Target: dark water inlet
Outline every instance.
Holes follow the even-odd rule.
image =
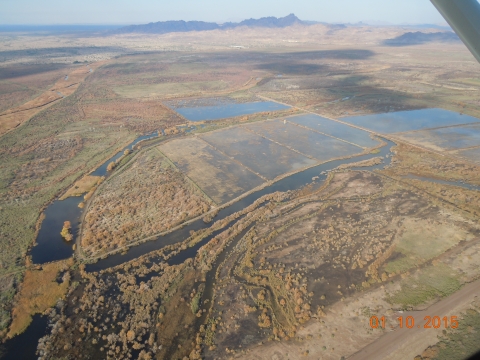
[[[28,327],[25,332],[9,340],[5,343],[0,345],[0,358],[3,360],[32,360],[37,359],[36,352],[39,339],[47,334],[48,328],[48,317],[37,314],[33,316],[32,322]]]
[[[31,249],[30,253],[33,263],[38,264],[64,259],[71,257],[73,253],[73,245],[75,241],[67,241],[60,235],[64,221],[69,220],[72,226],[71,230],[75,239],[78,235],[80,218],[82,211],[77,205],[83,200],[83,196],[78,197],[70,197],[64,200],[57,200],[47,207],[45,211],[45,218],[42,223],[36,241],[36,245]]]

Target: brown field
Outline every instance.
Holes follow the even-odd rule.
[[[99,119],[104,126],[118,126],[119,123],[125,125],[129,130],[146,133],[161,129],[167,129],[186,122],[183,118],[157,101],[147,100],[138,101],[130,99],[120,99],[115,97],[104,101],[87,103],[82,107],[83,113],[85,118]]]
[[[393,160],[395,166],[381,171],[386,175],[400,179],[404,182],[412,185],[438,198],[449,202],[475,216],[480,216],[480,198],[477,191],[451,185],[445,185],[413,178],[408,178],[407,175],[416,175],[422,177],[456,182],[461,181],[479,186],[479,179],[478,174],[480,170],[480,166],[474,164],[455,157],[447,157],[437,154],[423,151],[419,149],[403,143],[395,148],[396,155]]]
[[[71,188],[67,190],[67,192],[60,197],[60,200],[63,200],[69,197],[74,196],[81,196],[84,194],[89,192],[93,188],[98,185],[103,181],[103,178],[98,176],[93,176],[87,175],[75,183]]]
[[[400,176],[405,176],[409,174],[430,178],[434,178],[452,181],[464,181],[471,184],[480,185],[480,181],[477,174],[480,170],[480,166],[474,164],[454,157],[443,156],[432,152],[428,152],[407,144],[400,144],[393,149],[395,156],[393,159],[394,167],[390,168],[386,173],[391,174],[396,174]]]
[[[47,264],[39,269],[26,271],[24,277],[20,290],[15,299],[14,307],[12,311],[12,320],[7,337],[12,337],[23,332],[27,328],[31,321],[34,314],[41,313],[55,305],[57,301],[65,296],[70,282],[70,275],[68,268],[74,263],[70,260]],[[61,274],[62,278],[58,279]]]
[[[480,148],[475,148],[473,149],[469,149],[456,152],[458,153],[456,154],[464,158],[477,163],[480,163]]]
[[[11,65],[0,68],[0,114],[10,109],[17,107],[34,98],[47,90],[61,78],[62,78],[71,71],[71,66],[60,64],[37,64],[35,65]]]

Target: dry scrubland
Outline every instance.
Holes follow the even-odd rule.
[[[208,197],[166,159],[156,147],[141,154],[129,168],[116,175],[97,191],[96,195],[87,209],[83,224],[81,243],[83,252],[88,256],[97,257],[108,251],[112,251],[119,247],[124,247],[143,238],[169,230],[186,221],[201,215],[210,209],[212,202]]]
[[[338,358],[355,352],[382,334],[367,329],[370,314],[392,314],[391,309],[422,308],[479,277],[478,218],[478,192],[404,177],[409,174],[478,183],[479,168],[465,161],[436,155],[404,145],[397,146],[393,166],[379,174],[342,170],[318,193],[308,195],[309,187],[298,193],[275,194],[232,218],[218,222],[181,243],[99,274],[71,269],[79,282],[52,284],[68,291],[67,300],[49,314],[55,324],[50,335],[41,341],[42,358],[85,357],[96,352],[102,358],[124,358],[139,352],[139,358],[227,357],[235,354],[247,358],[271,356]],[[24,270],[26,249],[34,242],[37,219],[45,206],[139,134],[186,124],[185,120],[163,104],[189,97],[230,97],[239,102],[264,96],[319,114],[334,117],[438,106],[479,117],[480,69],[462,44],[430,44],[402,47],[382,46],[381,42],[406,32],[398,28],[313,26],[306,28],[218,31],[204,33],[76,38],[0,34],[0,112],[5,113],[40,98],[68,75],[89,65],[95,70],[86,75],[74,92],[31,115],[18,127],[0,137],[0,254],[1,328],[7,329],[15,292],[19,289],[15,306],[29,315],[52,306],[55,298],[29,292],[27,286],[40,270]],[[133,239],[162,230],[202,211],[209,205],[196,188],[151,150],[124,167],[97,191],[87,209],[91,217],[105,215],[105,220],[85,224],[85,234],[124,241],[121,230]],[[195,131],[200,133],[233,125],[300,113],[298,108],[283,112],[252,115],[213,122]],[[166,201],[162,186],[171,188],[170,204],[183,194],[186,217],[168,208],[155,210],[156,204],[143,194],[153,192]],[[169,260],[216,230],[222,231],[199,250],[194,259],[167,264]],[[445,350],[459,345],[455,339],[471,330],[444,335]],[[95,238],[91,251],[106,251],[116,244]],[[12,335],[22,329],[29,320],[24,320],[9,328]],[[464,318],[476,326],[476,313],[466,312]],[[149,228],[134,222],[146,215],[150,219]],[[419,236],[427,239],[421,245],[411,241]],[[122,206],[111,206],[109,195]],[[135,178],[135,168],[146,176]],[[242,45],[244,49],[231,49],[230,45]]]
[[[7,110],[12,109],[25,103],[38,96],[49,89],[52,85],[72,70],[71,66],[59,64],[46,64],[42,66],[36,65],[20,65],[6,67],[2,67],[0,71],[0,111],[2,114]]]
[[[19,106],[11,108],[0,114],[0,135],[11,130],[16,127],[21,125],[40,111],[51,105],[61,99],[74,93],[87,75],[102,64],[100,61],[96,63],[87,65],[82,67],[78,67],[67,73],[63,79],[57,81],[52,87],[35,98]]]
[[[460,159],[451,157],[447,158],[437,154],[423,151],[409,145],[402,144],[395,148],[396,155],[393,160],[395,166],[383,171],[383,174],[399,179],[440,199],[454,205],[470,214],[474,216],[480,216],[480,197],[478,191],[464,188],[458,186],[439,184],[408,177],[410,174],[434,179],[452,181],[456,182],[460,181],[472,184],[479,185],[479,180],[480,166]]]

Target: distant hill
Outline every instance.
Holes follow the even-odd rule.
[[[152,23],[141,25],[132,25],[120,28],[109,32],[111,34],[142,33],[161,34],[179,32],[202,31],[220,29],[230,29],[243,26],[252,27],[277,28],[282,28],[297,24],[309,25],[309,23],[303,22],[293,14],[281,18],[271,17],[266,17],[258,19],[250,19],[237,23],[227,22],[229,23],[219,24],[211,22],[195,21],[169,21]]]
[[[142,25],[132,25],[120,28],[111,32],[112,33],[124,34],[127,33],[141,33],[162,34],[174,32],[178,32],[201,31],[218,29],[219,25],[215,23],[212,23],[200,21],[185,21],[181,20],[179,21],[171,21],[151,23]]]
[[[382,44],[389,46],[404,46],[421,44],[431,42],[456,42],[460,41],[459,37],[455,33],[451,32],[442,32],[426,33],[418,31],[416,32],[408,32],[395,38],[385,40]]]
[[[258,19],[251,19],[245,20],[239,23],[227,23],[222,25],[221,28],[225,28],[245,26],[252,27],[280,28],[291,26],[295,24],[304,24],[301,20],[293,14],[289,14],[288,16],[282,18],[270,17],[266,17]]]

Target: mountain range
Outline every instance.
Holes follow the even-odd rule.
[[[425,43],[430,42],[455,42],[460,41],[459,37],[453,32],[439,32],[427,33],[416,31],[418,32],[408,32],[401,35],[395,38],[383,41],[384,45],[393,46],[401,46],[416,45]]]
[[[229,22],[222,24],[218,24],[213,22],[193,21],[170,21],[158,22],[141,25],[133,25],[127,26],[111,31],[110,33],[120,34],[135,33],[164,34],[174,32],[181,32],[200,31],[220,29],[231,29],[243,26],[252,27],[277,28],[282,28],[297,24],[305,25],[309,25],[313,22],[305,22],[301,20],[293,14],[281,18],[271,17],[265,17],[258,19],[248,19],[237,23]]]

